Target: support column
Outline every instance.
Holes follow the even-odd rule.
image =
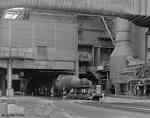
[[[150,41],[150,28],[148,28],[147,32],[145,34],[145,64],[149,63],[150,61],[150,51],[148,50],[150,47],[150,43],[149,45]]]
[[[144,83],[144,96],[146,96],[147,87]]]
[[[111,84],[110,83],[110,77],[109,79],[110,75],[109,77],[109,71],[107,71],[106,74],[107,74],[106,87],[106,93],[110,93]]]
[[[6,95],[6,76],[4,72],[3,71],[2,80],[2,85],[1,83],[2,87],[2,94],[3,96]]]
[[[6,95],[9,97],[13,96],[12,82],[12,60],[11,55],[12,41],[12,22],[13,21],[9,20],[9,43],[8,41],[9,47],[9,56],[8,61],[7,74],[7,88]]]
[[[120,87],[119,83],[116,83],[115,86],[115,95],[119,95],[120,93]]]
[[[75,47],[75,76],[79,77],[79,60],[78,47],[79,42],[78,39],[78,27],[77,30],[74,31],[74,35]]]
[[[7,74],[7,92],[6,93],[8,97],[9,97],[13,96],[13,92],[14,94],[12,87],[12,62],[10,58],[8,61]]]
[[[98,65],[102,64],[101,63],[101,49],[102,48],[98,47]]]
[[[92,50],[92,64],[95,65],[95,47],[93,45]]]

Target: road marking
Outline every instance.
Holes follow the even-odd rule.
[[[140,108],[136,107],[126,107],[130,109],[142,110],[146,111],[150,111],[150,109],[148,108],[142,108],[138,107]]]

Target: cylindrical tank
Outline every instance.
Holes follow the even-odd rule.
[[[130,36],[131,26],[132,24],[128,22],[129,21],[120,18],[116,18],[115,26],[116,38],[116,43],[115,48],[111,56],[110,62],[111,64],[111,71],[110,76],[113,84],[114,83],[122,82],[122,81],[120,77],[120,72],[125,66],[126,68],[126,60],[127,56],[134,56],[134,53],[131,46]]]
[[[62,90],[63,88],[67,89],[71,89],[71,87],[76,86],[78,84],[80,84],[80,79],[75,76],[71,75],[61,75],[63,76],[60,75],[57,79],[55,83],[57,89]]]
[[[62,90],[64,88],[69,90],[70,89],[76,87],[89,86],[89,88],[92,84],[93,83],[89,80],[85,78],[81,79],[77,78],[76,76],[70,75],[65,75],[63,76],[59,76],[55,83],[56,88],[60,90]]]

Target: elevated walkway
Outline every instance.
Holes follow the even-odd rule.
[[[86,15],[96,15],[113,16],[123,18],[128,20],[134,23],[139,26],[145,27],[149,27],[150,23],[150,11],[149,13],[150,2],[146,0],[1,0],[0,3],[0,9],[5,9],[17,7],[23,7],[31,9],[48,10],[46,11],[53,10],[58,10],[62,11],[75,13],[77,15],[81,15],[79,14]]]

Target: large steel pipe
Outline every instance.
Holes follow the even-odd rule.
[[[130,3],[129,5],[128,0],[0,0],[0,9],[4,9],[16,7],[26,7],[30,8],[47,9],[47,10],[51,9],[66,10],[80,12],[87,12],[102,14],[114,15],[116,13],[120,14],[125,13],[130,13]],[[132,11],[131,12],[132,14]]]
[[[114,50],[111,56],[111,62],[110,60],[111,66],[111,74],[110,72],[112,83],[115,84],[119,83],[123,83],[128,80],[125,80],[121,78],[120,71],[127,66],[127,57],[129,56],[133,57],[134,55],[134,51],[132,49],[131,44],[132,46],[131,41],[131,29],[132,31],[131,26],[132,24],[128,22],[129,21],[122,19],[118,18],[117,17],[115,26],[116,38],[116,45]],[[117,86],[116,88],[118,88]]]

